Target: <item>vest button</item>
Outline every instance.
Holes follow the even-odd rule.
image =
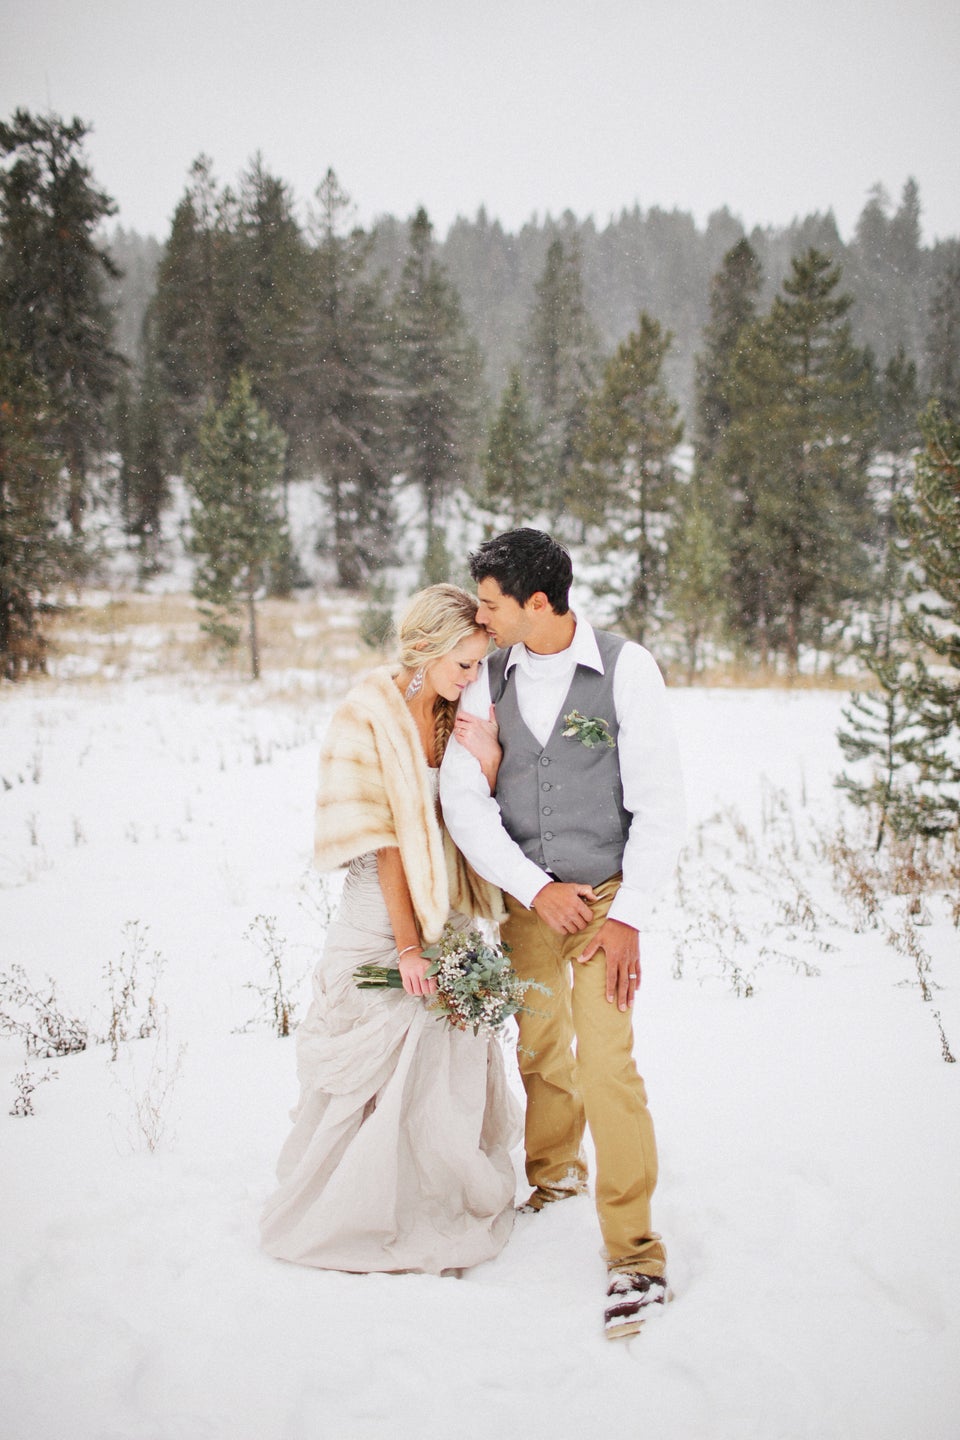
[[[543,791],[550,791],[552,787],[550,782],[543,782],[541,786]]]
[[[545,831],[543,834],[543,840],[551,841],[554,837],[553,832]]]
[[[540,758],[540,762],[541,766],[547,766],[551,763],[549,757],[544,756]]]
[[[548,806],[547,807],[543,807],[542,812],[544,815],[548,815],[552,814],[552,808]]]

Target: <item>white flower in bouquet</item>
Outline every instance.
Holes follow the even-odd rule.
[[[548,995],[550,990],[536,982],[522,981],[510,964],[506,947],[489,940],[476,928],[458,929],[448,924],[438,942],[423,949],[422,954],[433,962],[427,974],[437,980],[437,994],[431,998],[429,1007],[456,1029],[491,1036],[498,1032],[508,1017],[527,1008],[524,1003],[526,992],[534,988]],[[358,988],[403,988],[400,973],[395,967],[363,965],[353,973]]]

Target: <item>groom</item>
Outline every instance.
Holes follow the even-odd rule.
[[[473,756],[453,738],[441,767],[440,790],[445,822],[455,842],[478,872],[504,890],[509,916],[501,930],[519,976],[550,988],[531,1013],[520,1015],[519,1063],[526,1092],[527,1177],[534,1188],[522,1210],[532,1213],[585,1190],[584,1127],[589,1125],[597,1157],[596,1202],[609,1272],[604,1328],[610,1338],[637,1332],[648,1307],[666,1299],[665,1248],[651,1224],[651,1198],[657,1175],[656,1144],[644,1087],[633,1060],[632,1004],[640,979],[639,937],[647,896],[674,868],[683,830],[683,802],[678,757],[662,679],[650,652],[611,633],[596,631],[568,608],[573,566],[565,549],[544,532],[522,528],[489,540],[469,559],[480,603],[477,617],[499,648],[464,696],[462,708],[485,719],[494,702],[503,754],[494,795]]]

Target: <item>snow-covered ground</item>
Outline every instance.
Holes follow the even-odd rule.
[[[960,1072],[944,1055],[960,1053],[959,939],[942,895],[930,894],[911,917],[904,898],[885,899],[873,922],[834,885],[824,847],[837,829],[838,693],[677,690],[671,694],[685,756],[692,825],[678,884],[655,903],[643,942],[644,978],[635,1025],[662,1154],[656,1216],[668,1243],[675,1302],[634,1341],[607,1343],[600,1330],[604,1276],[592,1203],[584,1198],[519,1221],[502,1257],[459,1278],[354,1276],[287,1267],[259,1254],[256,1224],[295,1095],[293,1044],[264,1024],[271,944],[300,1005],[333,891],[310,872],[315,752],[332,703],[325,692],[292,697],[202,678],[41,684],[0,691],[0,973],[55,980],[59,1007],[104,1037],[123,976],[139,967],[129,1029],[137,1030],[154,992],[160,1025],[155,1035],[53,1059],[29,1059],[35,1115],[11,1117],[25,1063],[20,1039],[0,1037],[2,1440],[472,1440],[503,1433],[537,1439],[655,1436],[668,1440],[954,1440],[960,1432]]]

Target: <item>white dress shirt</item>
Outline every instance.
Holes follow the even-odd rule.
[[[616,661],[613,684],[615,710],[619,728],[617,744],[625,810],[632,816],[623,858],[623,883],[609,911],[610,916],[640,930],[647,896],[672,874],[684,833],[685,815],[679,756],[662,676],[651,654],[637,643],[626,642]],[[477,872],[528,907],[551,877],[524,854],[503,826],[498,805],[475,758],[451,736],[440,770],[440,792],[444,821],[454,841]],[[557,654],[537,655],[519,643],[511,648],[506,670],[516,667],[517,699],[522,718],[541,746],[548,742],[579,663],[603,673],[603,665],[592,626],[578,618],[572,645]],[[461,705],[469,712],[487,719],[491,698],[486,666],[462,696]]]

